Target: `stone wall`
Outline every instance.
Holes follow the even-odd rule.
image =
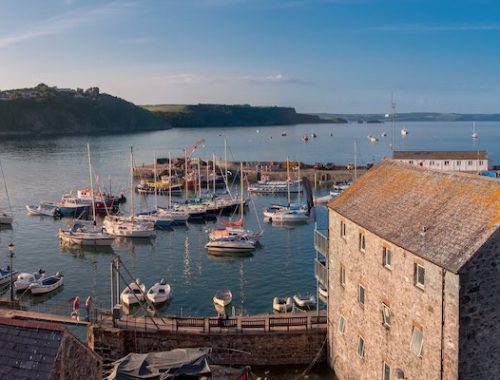
[[[63,336],[56,360],[54,368],[50,375],[50,380],[57,380],[61,379],[68,380],[78,380],[82,379],[89,380],[98,380],[102,379],[102,359],[83,344],[75,337],[66,331]]]
[[[383,363],[387,363],[391,369],[391,379],[397,379],[398,373],[412,380],[440,379],[442,370],[445,379],[455,379],[457,371],[458,303],[458,276],[450,272],[446,273],[438,266],[384,240],[329,209],[329,313],[328,318],[329,362],[339,379],[366,380],[381,379]],[[411,351],[410,344],[414,325],[423,330],[423,349],[420,357]],[[414,285],[414,266],[416,262],[425,267],[425,288],[421,289]],[[392,250],[392,270],[383,266],[383,246]],[[391,312],[390,328],[384,327],[382,317],[383,303],[387,304]],[[358,284],[365,287],[365,306],[358,303]],[[362,359],[357,352],[360,335],[365,341],[365,355]],[[359,250],[358,241],[360,232],[365,234],[365,253]],[[344,334],[339,333],[339,318],[341,314],[347,320]],[[345,288],[340,283],[340,265],[345,267]],[[346,223],[346,238],[340,236],[340,220]]]
[[[240,333],[231,331],[220,333],[179,332],[175,333],[168,331],[157,331],[144,332],[118,329],[95,326],[90,326],[88,330],[88,341],[91,348],[106,360],[115,360],[131,352],[142,353],[154,351],[166,351],[176,348],[203,347],[211,347],[213,351],[212,357],[215,364],[230,365],[272,365],[305,364],[311,363],[322,348],[322,353],[318,361],[321,362],[326,360],[326,346],[324,342],[326,338],[326,330],[322,328],[316,328],[308,330],[284,332],[248,332]]]
[[[470,261],[460,270],[460,336],[459,359],[459,378],[468,380],[483,379],[498,379],[500,375],[500,230],[497,230]]]

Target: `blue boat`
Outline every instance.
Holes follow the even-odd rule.
[[[45,201],[40,203],[40,206],[48,209],[55,208],[55,215],[65,217],[72,217],[77,218],[90,212],[92,206],[91,201],[78,198],[72,195],[63,195],[60,202],[49,202]]]
[[[18,273],[17,271],[13,271],[9,268],[11,267],[4,267],[0,268],[0,285],[1,285],[8,283],[11,279],[11,275],[13,279],[15,279]]]

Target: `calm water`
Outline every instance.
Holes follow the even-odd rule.
[[[229,160],[284,160],[286,156],[309,163],[320,162],[346,163],[353,162],[353,139],[357,139],[357,163],[376,161],[389,154],[391,127],[383,124],[309,125],[277,127],[179,129],[159,132],[116,136],[90,136],[34,139],[0,139],[0,156],[4,170],[15,220],[13,228],[0,230],[0,265],[8,262],[7,246],[12,240],[16,246],[15,268],[22,271],[34,271],[42,267],[47,273],[64,272],[65,284],[61,291],[42,298],[23,297],[27,304],[42,303],[49,306],[67,302],[78,294],[82,299],[91,293],[102,304],[109,305],[109,270],[112,252],[88,250],[64,250],[59,245],[56,231],[68,221],[26,216],[24,205],[36,203],[41,200],[58,200],[61,194],[88,186],[86,144],[90,143],[94,168],[102,185],[108,187],[108,178],[112,178],[112,191],[128,193],[129,147],[133,144],[136,164],[153,162],[153,150],[158,156],[181,155],[183,150],[203,137],[207,142],[194,154],[204,158],[211,158],[212,154],[223,157],[223,136],[227,136]],[[174,300],[162,311],[167,314],[214,315],[212,296],[218,288],[230,288],[233,293],[233,305],[242,308],[245,313],[266,313],[272,311],[273,296],[315,291],[312,238],[313,224],[287,229],[264,224],[263,247],[247,258],[219,258],[208,255],[203,247],[207,240],[207,232],[215,223],[208,223],[158,232],[156,239],[141,241],[124,240],[115,242],[113,252],[121,256],[126,266],[149,287],[164,276],[174,289]],[[396,149],[487,149],[492,163],[500,164],[500,123],[475,123],[481,139],[474,146],[470,136],[472,129],[470,123],[404,123],[411,133],[404,139],[398,134],[402,125],[396,125]],[[258,215],[251,209],[246,218],[248,226],[255,228],[262,208],[272,202],[285,202],[285,198],[262,196],[255,198]],[[389,134],[374,144],[368,142],[367,135],[381,136],[383,130]],[[151,198],[136,199],[137,207],[153,206]],[[319,136],[303,144],[300,136],[316,132]],[[318,212],[320,227],[325,225],[326,212],[323,207]],[[0,189],[0,206],[7,207],[7,200],[2,185]],[[160,197],[160,204],[166,204],[166,197]],[[282,131],[288,132],[286,137],[281,136]]]

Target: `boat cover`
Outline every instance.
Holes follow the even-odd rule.
[[[182,376],[205,376],[211,374],[210,368],[207,361],[207,357],[210,352],[210,348],[187,348],[183,349],[175,349],[170,351],[154,352],[143,354],[132,353],[118,360],[113,363],[113,370],[106,380],[128,380],[137,379],[160,380],[175,379]]]

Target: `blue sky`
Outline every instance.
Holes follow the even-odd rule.
[[[104,91],[139,104],[176,103],[216,103],[293,106],[300,112],[385,113],[390,111],[390,96],[393,91],[398,112],[427,111],[472,113],[477,112],[489,113],[500,112],[500,0],[156,0],[95,1],[91,0],[5,0],[0,2],[0,89],[30,87],[42,82],[60,87],[99,87]]]

